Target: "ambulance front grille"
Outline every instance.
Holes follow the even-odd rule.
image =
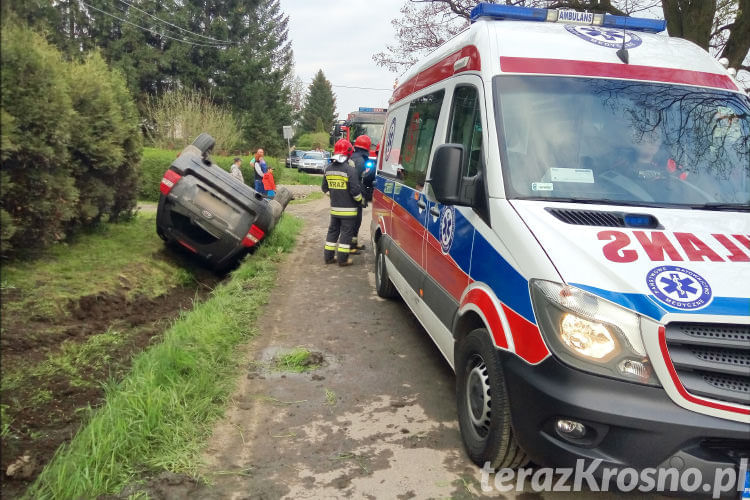
[[[666,326],[666,341],[670,357],[682,385],[691,394],[728,402],[750,405],[750,325],[731,325],[700,323],[671,323]]]

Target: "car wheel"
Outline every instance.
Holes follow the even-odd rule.
[[[193,142],[192,144],[200,150],[203,155],[204,155],[214,147],[215,143],[215,139],[209,134],[204,132],[199,135]]]
[[[456,389],[459,426],[466,451],[473,462],[481,467],[488,461],[493,468],[517,468],[527,463],[528,459],[525,453],[518,445],[515,440],[510,418],[509,401],[498,355],[487,330],[482,328],[471,331],[455,348]]]
[[[388,299],[397,297],[398,293],[395,287],[388,277],[385,256],[382,250],[382,244],[379,242],[376,246],[376,256],[375,271],[376,291],[379,297]]]

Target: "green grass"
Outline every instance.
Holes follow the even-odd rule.
[[[3,292],[15,290],[13,299],[3,301],[3,313],[20,313],[32,318],[51,319],[66,314],[69,302],[84,296],[121,289],[129,299],[137,295],[157,297],[176,285],[188,284],[193,281],[192,272],[169,260],[154,258],[163,249],[163,243],[155,233],[155,213],[140,213],[131,221],[113,224],[103,224],[95,230],[79,235],[69,243],[58,244],[29,259],[5,263],[0,271]]]
[[[61,447],[26,494],[30,498],[91,498],[104,494],[114,494],[139,477],[164,470],[195,475],[199,466],[201,450],[217,419],[222,415],[238,373],[240,353],[236,346],[256,334],[255,323],[274,285],[277,265],[283,254],[292,248],[302,222],[286,215],[255,254],[248,256],[227,282],[218,286],[207,300],[188,313],[184,313],[165,334],[162,342],[141,354],[134,360],[130,374],[119,383],[105,385],[105,401],[69,444]]]
[[[290,352],[279,357],[275,361],[275,370],[300,373],[317,369],[319,365],[310,361],[311,352],[307,349],[302,347],[296,347]]]
[[[83,343],[69,342],[63,342],[59,350],[49,354],[45,360],[36,364],[12,369],[3,373],[1,384],[4,393],[30,387],[39,381],[51,379],[56,376],[62,376],[74,387],[97,387],[100,382],[92,382],[86,373],[97,372],[106,372],[109,365],[119,360],[113,360],[111,352],[129,339],[118,331],[110,330],[103,333],[91,336]],[[47,390],[43,387],[37,387],[35,393],[29,398],[32,404],[37,405],[46,401],[43,396],[37,394]]]

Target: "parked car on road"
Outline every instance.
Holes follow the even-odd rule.
[[[300,150],[296,150],[291,152],[289,156],[286,157],[285,161],[285,165],[288,169],[289,167],[298,168],[301,160],[304,155],[307,151]]]
[[[329,162],[329,158],[327,158],[323,152],[309,151],[303,157],[297,169],[308,172],[323,173]]]
[[[204,133],[182,151],[165,173],[160,185],[161,193],[157,210],[157,234],[168,244],[181,246],[200,257],[216,270],[222,270],[232,266],[271,231],[280,217],[291,196],[285,188],[278,189],[274,200],[269,200],[210,161],[209,154],[215,142],[211,136]]]

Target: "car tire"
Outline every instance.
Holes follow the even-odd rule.
[[[207,152],[210,152],[215,145],[215,139],[209,134],[204,132],[199,135],[193,142],[192,144],[200,150],[204,156]]]
[[[482,468],[488,461],[493,469],[521,467],[528,462],[527,456],[515,440],[510,417],[510,404],[500,361],[488,331],[482,327],[471,332],[455,346],[456,391],[459,426],[466,451],[472,461]]]
[[[376,247],[375,278],[377,296],[378,295],[382,298],[390,299],[398,297],[398,292],[388,276],[385,258],[385,255],[382,250],[382,245],[379,241]]]

